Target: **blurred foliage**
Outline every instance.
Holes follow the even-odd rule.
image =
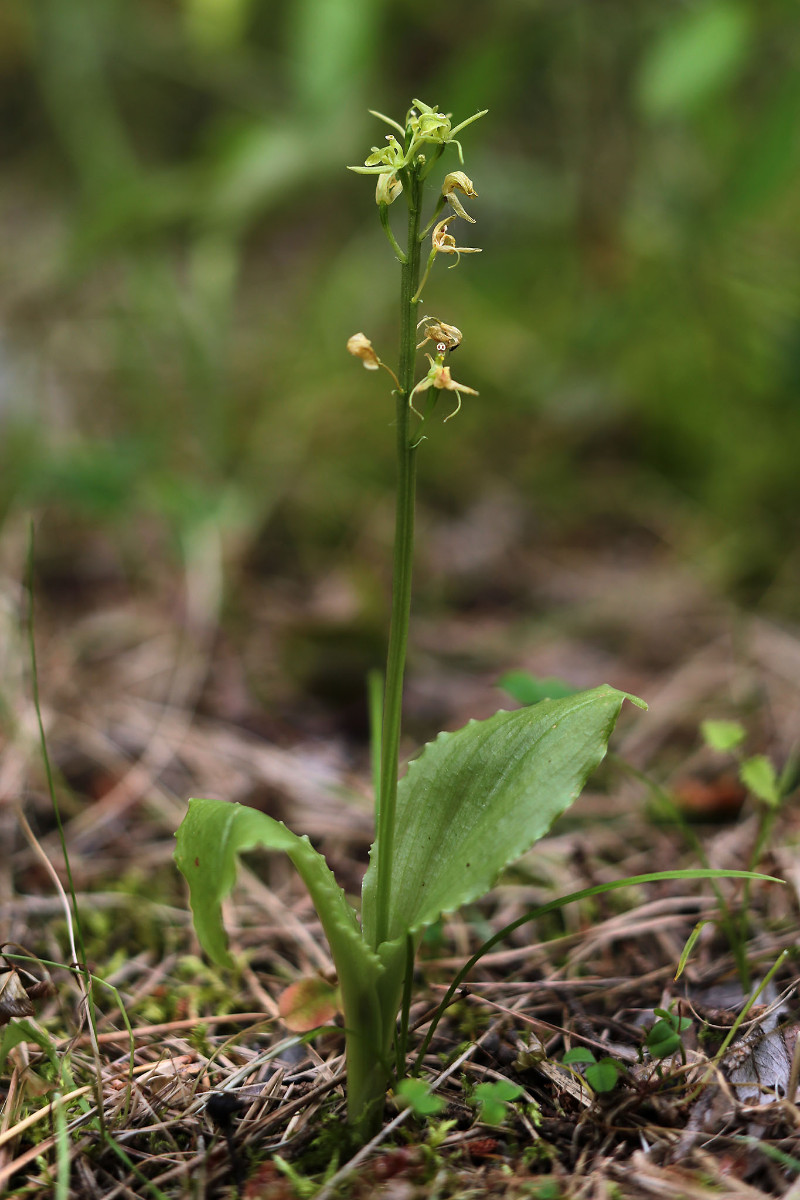
[[[377,221],[371,183],[346,172],[384,133],[367,108],[402,117],[411,94],[444,106],[459,119],[484,106],[491,114],[468,132],[469,169],[481,198],[472,204],[483,254],[431,279],[424,308],[465,331],[458,372],[482,393],[424,445],[421,464],[422,504],[450,510],[496,482],[515,489],[543,520],[571,528],[594,514],[649,527],[699,556],[740,596],[789,606],[800,575],[796,452],[800,446],[800,178],[800,33],[792,0],[494,0],[490,22],[483,0],[437,10],[425,0],[7,0],[0,10],[0,205],[8,248],[0,265],[0,513],[45,505],[123,530],[144,512],[165,521],[180,538],[198,520],[220,520],[244,552],[269,541],[274,522],[286,535],[282,552],[309,569],[353,544],[364,527],[386,539],[393,456],[390,397],[343,352],[346,336],[363,327],[386,360],[394,356],[396,271]]]

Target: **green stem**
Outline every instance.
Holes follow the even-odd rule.
[[[416,465],[415,447],[409,433],[409,396],[413,387],[416,355],[416,333],[417,293],[420,265],[419,231],[421,211],[422,185],[415,170],[409,170],[404,188],[409,214],[406,259],[401,265],[401,338],[398,376],[400,388],[396,394],[397,489],[391,620],[387,661],[381,757],[380,805],[377,831],[378,855],[376,901],[375,946],[386,940],[389,926],[391,868],[393,853],[403,689],[410,611],[413,550]]]
[[[384,677],[380,671],[373,670],[368,673],[368,705],[370,740],[370,757],[372,780],[375,803],[376,823],[379,819],[380,805],[381,748],[383,709]]]

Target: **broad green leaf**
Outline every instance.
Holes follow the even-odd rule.
[[[726,88],[736,77],[750,48],[751,18],[749,7],[735,0],[711,0],[679,11],[654,42],[642,65],[639,80],[639,100],[645,115],[655,119],[687,114]]]
[[[486,721],[472,721],[456,733],[443,733],[412,762],[398,786],[396,831],[393,852],[387,942],[421,931],[444,911],[452,911],[488,892],[505,866],[528,850],[579,795],[586,780],[605,755],[607,744],[626,694],[606,685],[591,691],[513,712],[500,712]],[[374,843],[363,892],[364,933],[370,943],[374,934],[378,848]]]
[[[338,976],[347,1039],[348,1111],[350,1123],[357,1126],[382,1098],[389,1072],[388,1061],[402,979],[402,959],[394,950],[382,958],[373,953],[362,936],[356,915],[321,855],[314,850],[307,838],[295,835],[282,824],[256,810],[212,799],[193,799],[177,834],[176,862],[189,882],[195,928],[206,953],[221,965],[232,964],[221,919],[221,903],[234,884],[238,853],[260,845],[287,853],[305,883],[326,934]],[[388,968],[395,976],[387,982],[382,979]]]
[[[762,755],[756,755],[743,762],[740,768],[740,777],[743,784],[759,799],[772,808],[777,808],[780,803],[780,794],[775,770],[773,765],[769,759]]]
[[[722,720],[706,720],[701,723],[701,734],[705,742],[711,749],[721,752],[730,752],[740,745],[746,736],[745,728],[738,721]]]
[[[176,862],[189,883],[191,904],[196,931],[206,953],[220,965],[233,965],[221,917],[221,903],[231,890],[235,881],[238,853],[259,846],[286,852],[304,881],[322,923],[344,990],[346,983],[355,978],[379,974],[382,967],[361,936],[356,914],[345,898],[325,860],[311,845],[306,837],[298,837],[281,823],[254,809],[213,799],[191,799],[187,813],[177,833]]]

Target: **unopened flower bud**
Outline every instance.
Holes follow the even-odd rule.
[[[362,331],[353,335],[348,339],[347,346],[348,352],[361,360],[365,368],[371,370],[377,370],[381,366],[381,362],[374,350],[370,341]]]
[[[403,184],[395,174],[386,173],[379,175],[376,187],[376,203],[390,205],[400,195],[403,190]]]

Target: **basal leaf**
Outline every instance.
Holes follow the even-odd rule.
[[[409,767],[398,787],[396,833],[393,847],[388,942],[421,930],[439,917],[488,892],[505,866],[528,850],[579,795],[586,780],[605,755],[607,744],[626,694],[606,685],[595,689],[514,712],[500,712],[486,721],[473,721],[457,732],[440,734]],[[363,921],[367,941],[374,935],[377,842],[363,888]]]
[[[187,813],[177,833],[176,862],[189,883],[191,904],[196,931],[206,953],[220,965],[233,965],[221,917],[221,902],[233,888],[237,866],[237,855],[258,845],[286,852],[304,881],[322,923],[343,987],[352,980],[380,973],[383,969],[362,938],[355,912],[345,898],[325,860],[311,845],[306,837],[298,837],[281,823],[254,809],[213,799],[191,799]]]

